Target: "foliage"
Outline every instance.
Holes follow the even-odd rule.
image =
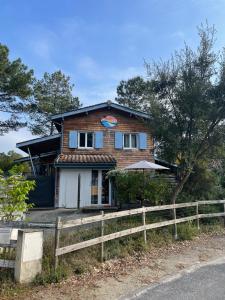
[[[1,118],[0,125],[0,135],[6,133],[10,130],[16,130],[26,125],[26,123],[21,120],[21,114],[27,112],[31,107],[31,103],[30,98],[32,94],[33,71],[28,69],[28,67],[23,64],[20,58],[10,61],[9,56],[9,49],[4,45],[0,43],[0,112],[2,112],[4,117]]]
[[[195,200],[220,199],[224,198],[225,189],[222,185],[220,176],[215,169],[211,168],[210,169],[209,162],[205,161],[201,162],[194,166],[193,171],[190,176],[184,188],[182,193],[186,195],[187,195]]]
[[[114,182],[116,190],[116,197],[120,204],[128,204],[126,203],[135,204],[143,204],[143,200],[147,205],[155,205],[167,202],[171,191],[171,185],[168,181],[163,175],[159,175],[155,176],[151,173],[135,172],[128,172],[116,170],[112,170],[114,171],[108,172],[109,176]]]
[[[26,163],[20,163],[22,164],[17,164],[13,165],[13,167],[9,170],[8,174],[9,172],[9,175],[23,175],[29,172],[30,170],[30,168],[28,164]]]
[[[189,223],[178,224],[177,227],[177,231],[179,240],[191,240],[196,236],[198,235],[198,230],[196,226],[194,226],[192,222],[187,222]]]
[[[70,77],[65,75],[61,71],[57,71],[51,74],[45,72],[42,79],[35,81],[34,86],[34,106],[33,111],[30,115],[31,121],[29,127],[32,133],[38,135],[46,135],[51,134],[53,130],[50,119],[51,115],[61,113],[79,108],[81,105],[78,98],[73,96],[72,93],[74,85],[70,83]]]
[[[8,153],[3,153],[5,152],[0,153],[0,169],[5,173],[3,174],[7,175],[9,174],[11,169],[13,170],[10,172],[14,172],[15,174],[19,174],[19,173],[23,174],[29,171],[29,165],[26,163],[21,164],[17,164],[13,161],[22,157],[23,156],[19,154],[12,150],[13,151],[8,151]]]
[[[133,78],[126,81],[122,80],[117,88],[117,96],[115,99],[119,104],[124,105],[137,110],[147,110],[148,104],[149,106],[148,100],[149,96],[150,82],[146,81],[142,78],[142,77],[138,76]]]
[[[175,53],[169,61],[151,64],[147,64],[147,68],[152,84],[152,93],[149,98],[151,120],[149,124],[158,143],[158,154],[171,162],[176,162],[179,164],[180,180],[174,191],[171,201],[175,202],[178,195],[182,190],[194,168],[199,162],[215,156],[218,150],[223,145],[225,132],[224,124],[225,112],[225,55],[219,55],[213,49],[215,38],[215,28],[207,26],[199,28],[200,43],[196,51],[185,45],[185,48]]]
[[[147,199],[148,204],[150,205],[154,204],[155,205],[166,204],[168,201],[171,194],[172,187],[171,184],[166,177],[162,175],[159,175],[149,179],[147,177],[144,193],[144,198]]]
[[[33,206],[32,204],[27,204],[26,201],[28,197],[29,192],[34,189],[35,185],[35,181],[29,181],[24,179],[23,175],[12,175],[8,177],[4,177],[3,175],[0,175],[0,212],[1,218],[6,221],[11,221],[15,220]]]

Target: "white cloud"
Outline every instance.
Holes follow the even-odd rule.
[[[50,59],[51,49],[50,41],[45,38],[39,38],[41,39],[36,39],[32,41],[30,41],[30,46],[34,54],[42,58],[43,59]]]
[[[111,99],[112,101],[116,95],[116,89],[119,84],[120,80],[126,80],[136,76],[144,76],[146,72],[145,71],[144,67],[129,66],[124,68],[120,68],[115,66],[103,66],[97,63],[92,57],[88,56],[84,56],[77,63],[75,67],[80,75],[81,73],[83,78],[87,77],[89,89],[80,87],[78,83],[76,90],[76,95],[78,95],[81,101],[85,105],[92,104]],[[70,74],[72,78],[76,81],[77,74],[73,73],[75,74]]]
[[[99,80],[103,79],[104,74],[101,72],[103,71],[101,67],[96,63],[94,59],[89,56],[85,56],[81,58],[80,58],[79,62],[78,60],[77,66],[79,70],[84,76],[90,78],[90,79]]]
[[[139,38],[145,36],[147,36],[152,33],[152,29],[150,27],[142,25],[138,23],[124,23],[119,29],[120,31],[123,35],[132,39]]]
[[[35,137],[37,136],[33,136],[26,128],[24,128],[17,131],[12,131],[7,134],[3,135],[5,136],[0,136],[0,152],[8,152],[9,150],[13,150],[25,156],[27,155],[22,151],[16,148],[16,143],[36,138]]]
[[[100,80],[108,81],[109,82],[113,80],[114,81],[118,81],[118,82],[123,79],[125,80],[135,76],[142,75],[145,73],[144,67],[129,66],[124,68],[115,67],[109,66],[102,66],[95,61],[92,57],[88,56],[86,56],[81,58],[78,62],[76,66],[83,76],[97,81]]]
[[[183,31],[178,30],[178,31],[173,32],[170,36],[172,38],[178,39],[177,38],[184,40],[185,39],[185,35]]]
[[[109,100],[113,100],[115,98],[116,94],[116,87],[115,85],[111,85],[104,84],[100,85],[96,85],[90,89],[79,89],[79,90],[77,94],[79,97],[84,106],[95,104]]]

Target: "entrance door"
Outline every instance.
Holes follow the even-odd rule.
[[[109,179],[107,177],[107,170],[92,170],[91,179],[91,204],[94,205],[109,205],[111,204],[110,183]]]
[[[104,205],[109,205],[110,201],[109,196],[110,198],[109,187],[109,179],[107,177],[107,172],[106,170],[102,170],[101,179],[102,188],[101,191],[101,204]]]

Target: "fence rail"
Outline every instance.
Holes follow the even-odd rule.
[[[47,222],[46,223],[42,222],[35,222],[17,221],[10,221],[12,222],[4,221],[0,221],[0,228],[5,228],[10,227],[8,228],[26,229],[55,229],[55,223],[51,223]]]
[[[98,244],[102,244],[101,251],[101,255],[102,261],[104,254],[104,242],[141,232],[145,233],[144,234],[144,238],[145,244],[147,240],[146,235],[146,231],[171,225],[174,225],[175,238],[177,235],[177,224],[189,221],[197,220],[197,225],[199,230],[199,220],[204,218],[219,217],[225,217],[225,200],[209,200],[205,201],[199,201],[188,203],[183,203],[168,205],[145,207],[123,211],[104,214],[102,211],[100,215],[71,220],[63,219],[60,217],[57,218],[55,230],[55,269],[58,264],[58,256]],[[68,246],[60,247],[60,233],[62,229],[71,228],[83,225],[96,223],[97,222],[101,222],[101,236],[84,241],[73,244]],[[128,229],[119,231],[109,234],[104,235],[104,221],[114,219],[130,216],[134,215],[142,215],[142,225]],[[154,212],[159,211],[163,211],[166,210],[173,210],[173,219],[149,224],[146,224],[146,213]],[[224,212],[214,213],[209,213],[199,214],[199,206],[204,205],[211,205],[214,204],[224,204]],[[192,216],[177,218],[176,210],[182,208],[187,208],[189,207],[195,207],[196,213]]]
[[[8,260],[0,259],[0,267],[3,268],[15,268],[15,260]]]

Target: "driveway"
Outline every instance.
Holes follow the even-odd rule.
[[[29,222],[41,222],[45,223],[45,222],[49,223],[53,223],[55,222],[57,217],[59,216],[63,218],[67,218],[78,219],[84,217],[91,216],[91,214],[83,213],[80,211],[76,209],[68,209],[60,208],[58,209],[39,209],[31,210],[27,213],[26,218],[27,218]]]
[[[169,277],[161,283],[154,285],[148,287],[143,290],[138,292],[132,296],[123,299],[136,300],[147,300],[151,299],[158,300],[193,300],[191,299],[200,300],[221,300],[225,299],[225,257],[215,263],[206,265],[202,267],[192,270],[187,271],[181,275],[175,276],[178,278]]]

